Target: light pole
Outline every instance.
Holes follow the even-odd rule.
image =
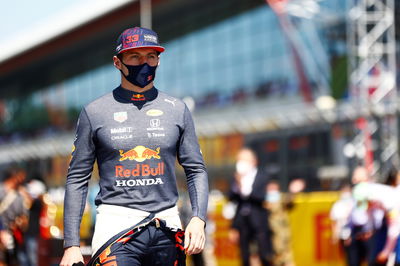
[[[141,27],[147,28],[150,29],[152,28],[152,13],[151,0],[140,0],[140,21]]]

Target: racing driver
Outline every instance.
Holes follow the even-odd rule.
[[[93,254],[89,265],[147,265],[185,265],[185,255],[197,254],[203,250],[205,242],[205,225],[208,197],[208,178],[196,135],[193,121],[189,110],[182,101],[156,89],[153,84],[161,53],[166,49],[159,44],[157,33],[149,29],[136,27],[124,30],[119,36],[113,61],[114,65],[121,73],[121,84],[111,92],[91,102],[82,109],[78,120],[72,155],[67,176],[64,204],[64,254],[60,264],[64,266],[83,263],[79,235],[81,219],[85,207],[89,180],[96,160],[98,165],[100,190],[95,201],[97,209],[95,229],[92,241]],[[183,232],[177,206],[178,194],[175,167],[176,159],[184,169],[192,208],[192,217]]]

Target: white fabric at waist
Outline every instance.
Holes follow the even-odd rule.
[[[118,233],[138,223],[151,213],[144,211],[121,206],[102,204],[97,207],[95,230],[92,241],[92,255],[106,242],[112,237]],[[174,206],[170,208],[159,212],[155,214],[155,218],[159,218],[166,221],[166,226],[171,228],[182,229],[182,225],[179,216],[178,206]]]

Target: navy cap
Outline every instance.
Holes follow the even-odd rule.
[[[159,45],[157,34],[153,31],[149,29],[138,27],[133,27],[135,28],[130,28],[123,31],[119,37],[117,41],[116,54],[119,54],[128,50],[139,48],[150,48],[154,49],[159,52],[164,52],[165,48]]]

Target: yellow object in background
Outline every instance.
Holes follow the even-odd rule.
[[[329,215],[330,210],[333,204],[339,197],[338,192],[314,192],[312,193],[302,193],[296,196],[294,202],[295,206],[289,213],[290,224],[292,235],[292,245],[294,257],[297,266],[306,266],[310,265],[317,266],[345,266],[343,255],[340,250],[338,245],[333,243],[332,238],[332,230],[331,221]]]
[[[291,233],[292,250],[296,266],[345,266],[344,257],[338,245],[333,243],[332,238],[332,234],[331,221],[329,216],[330,210],[333,204],[339,197],[339,192],[313,192],[311,193],[299,193],[294,199],[294,208],[289,211],[289,217]],[[209,219],[215,223],[215,230],[213,235],[214,253],[218,266],[240,266],[240,256],[238,247],[229,241],[228,236],[230,221],[225,219],[222,215],[223,208],[226,203],[226,199],[215,201],[215,207],[209,215]]]

